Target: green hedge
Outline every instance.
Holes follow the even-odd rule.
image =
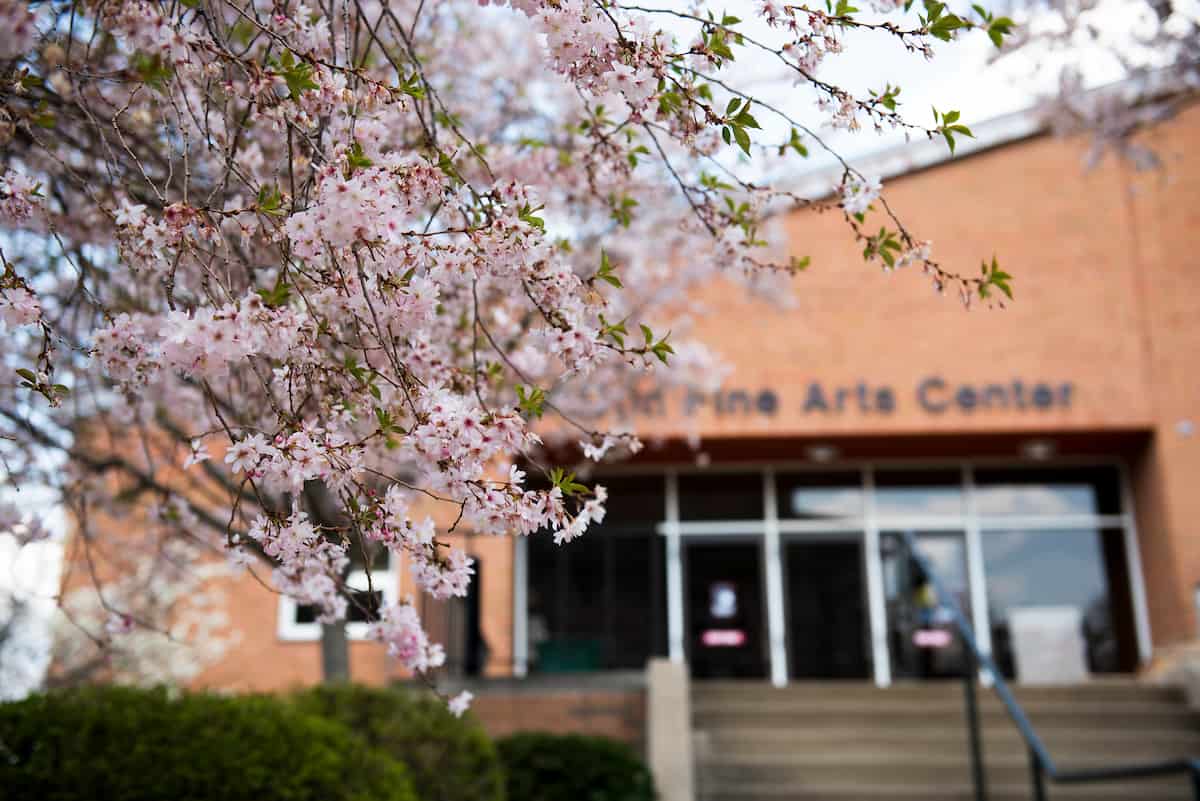
[[[407,765],[420,801],[505,801],[504,774],[493,743],[469,713],[461,719],[450,714],[443,702],[429,692],[371,688],[355,685],[325,685],[296,694],[292,699],[301,710],[336,720],[365,738],[368,743]]]
[[[0,705],[0,791],[7,801],[84,801],[103,798],[130,801],[417,801],[405,766],[374,750],[340,724],[307,714],[286,703],[263,696],[222,697],[195,693],[171,700],[165,692],[109,687],[58,692]]]
[[[641,759],[625,744],[607,738],[576,735],[556,735],[540,733],[521,733],[499,740],[498,747],[507,775],[509,801],[655,801],[657,795],[650,771]]]

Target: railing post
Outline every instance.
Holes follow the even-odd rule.
[[[977,696],[977,682],[978,666],[970,648],[964,648],[964,662],[963,667],[964,695],[970,752],[972,777],[976,801],[986,801],[988,796],[982,749],[982,737]]]
[[[1029,753],[1033,795],[1032,793],[1033,801],[1046,801],[1045,787],[1043,766],[1040,758],[1034,749],[1030,746]]]

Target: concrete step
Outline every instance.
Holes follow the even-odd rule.
[[[779,689],[763,681],[708,680],[692,682],[692,697],[698,700],[720,699],[795,698],[838,698],[842,697],[935,699],[940,697],[959,698],[962,694],[962,682],[955,680],[916,682],[899,682],[887,688],[878,688],[864,681],[800,681]],[[1012,688],[1021,704],[1038,700],[1107,701],[1130,700],[1180,702],[1184,700],[1183,691],[1174,687],[1150,684],[1127,678],[1094,679],[1082,684],[1063,686],[1024,686]],[[981,698],[991,695],[991,690],[980,687]]]
[[[967,752],[965,727],[929,729],[838,727],[815,727],[790,730],[748,727],[697,729],[694,734],[698,749],[705,748],[711,753],[730,755],[769,755],[786,761],[798,753],[816,755],[885,752],[915,758],[930,754]],[[1045,730],[1039,733],[1053,757],[1065,764],[1097,754],[1109,754],[1125,759],[1161,759],[1200,755],[1200,732],[1150,731],[1092,727]],[[987,727],[981,734],[986,755],[1025,757],[1026,745],[1013,725]]]
[[[781,785],[755,781],[732,784],[715,784],[705,787],[698,796],[698,801],[976,801],[972,785],[968,782],[940,782],[924,785],[904,785],[897,782],[863,782],[831,786],[814,783],[798,785]],[[1048,801],[1193,801],[1188,779],[1180,776],[1151,779],[1142,781],[1069,786],[1048,786]],[[988,783],[988,801],[1028,801],[1032,797],[1030,785],[1028,781],[1021,783],[1008,784]]]
[[[840,725],[925,727],[962,726],[966,708],[961,700],[880,699],[876,701],[855,699],[781,699],[774,700],[694,700],[692,710],[694,726],[707,728],[751,722],[767,726],[793,727]],[[1182,705],[1156,702],[1122,701],[1088,704],[1060,701],[1037,701],[1023,707],[1036,728],[1048,728],[1106,726],[1137,729],[1160,728],[1185,731],[1196,728],[1199,717]],[[980,704],[980,718],[986,725],[1009,720],[1008,712],[998,701],[989,700]]]
[[[922,786],[969,783],[971,778],[971,764],[966,754],[941,754],[918,759],[899,757],[893,754],[880,752],[817,756],[805,754],[786,762],[773,759],[748,756],[713,755],[702,763],[700,779],[702,785],[738,786],[758,782],[784,786],[805,786],[811,784],[829,787],[851,784],[892,782],[905,786]],[[1027,759],[1019,757],[993,757],[985,760],[985,774],[990,785],[1019,785],[1030,776]],[[1128,758],[1114,754],[1111,758],[1094,756],[1069,763],[1061,762],[1060,767],[1074,770],[1106,767],[1128,763]],[[1180,782],[1186,787],[1187,781],[1181,777]]]

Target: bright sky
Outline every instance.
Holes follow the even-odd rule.
[[[932,124],[931,105],[942,111],[958,110],[967,126],[1035,105],[1040,97],[1055,93],[1061,67],[1067,59],[1082,71],[1087,86],[1099,86],[1123,78],[1122,67],[1112,54],[1114,48],[1130,53],[1130,32],[1145,29],[1149,7],[1143,0],[1098,0],[1086,19],[1099,31],[1101,44],[1046,58],[1043,63],[1035,66],[1030,57],[1012,56],[997,64],[988,64],[998,51],[982,32],[968,32],[952,43],[934,42],[935,57],[930,61],[906,51],[892,35],[869,31],[853,30],[844,37],[844,53],[826,57],[817,76],[866,98],[868,89],[881,90],[885,83],[902,86],[899,109],[906,119],[919,124]],[[779,62],[765,53],[740,58],[744,74],[773,79],[761,86],[761,93],[802,121],[822,119],[813,106],[814,92],[775,80],[781,73]],[[826,127],[817,132],[838,151],[850,158],[904,143],[901,131],[838,133]],[[980,4],[1000,16],[1011,3],[979,0]],[[1193,17],[1197,16],[1198,0],[1183,0],[1175,5]],[[916,28],[918,1],[905,18],[887,18]],[[951,0],[950,6],[963,16],[970,14],[967,1]],[[812,168],[826,167],[831,159],[813,152]],[[731,9],[748,7],[747,0],[729,4]],[[868,7],[868,0],[860,0],[857,6]],[[766,113],[757,116],[766,125]]]

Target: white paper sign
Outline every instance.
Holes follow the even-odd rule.
[[[1009,626],[1017,680],[1024,684],[1071,684],[1085,681],[1088,676],[1086,660],[1086,645],[1082,632],[1082,609],[1070,606],[1041,606],[1037,607],[1016,607],[1009,610]]]

